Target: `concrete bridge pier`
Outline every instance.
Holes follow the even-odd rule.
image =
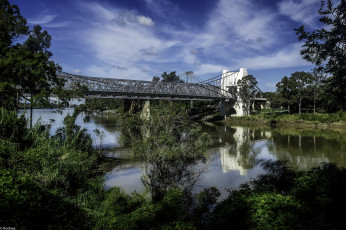
[[[143,105],[143,106],[140,116],[141,119],[148,120],[150,117],[150,100],[146,100]]]
[[[223,101],[220,101],[219,107],[220,115],[224,117],[227,116],[234,114],[236,114],[236,112],[234,108],[235,104],[233,101],[225,100],[221,100]]]
[[[131,114],[137,114],[139,113],[141,118],[144,119],[148,119],[150,116],[150,100],[124,100],[124,112],[127,112]]]

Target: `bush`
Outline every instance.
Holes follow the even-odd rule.
[[[17,143],[24,143],[25,136],[27,132],[27,124],[24,115],[23,115],[19,117],[18,116],[16,111],[10,111],[3,108],[0,108],[0,138],[6,140]]]
[[[282,162],[266,162],[265,166],[268,171],[268,173],[257,178],[248,184],[242,185],[240,189],[231,191],[229,197],[217,205],[208,222],[209,229],[345,229],[346,223],[344,216],[346,212],[346,183],[344,179],[346,176],[346,169],[342,168],[338,168],[333,164],[324,164],[309,171],[297,173],[283,165]]]
[[[5,170],[0,170],[0,226],[9,226],[14,227],[17,229],[88,229],[92,225],[91,218],[82,210],[76,206],[49,192],[41,188],[27,175]]]

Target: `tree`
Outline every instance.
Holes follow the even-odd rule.
[[[276,85],[277,89],[277,91],[282,99],[283,103],[287,104],[288,113],[289,112],[291,112],[292,106],[293,105],[298,106],[298,110],[299,114],[301,113],[302,101],[304,98],[308,98],[309,94],[309,92],[308,88],[311,84],[312,83],[313,75],[310,73],[302,71],[297,71],[297,72],[290,74],[292,75],[288,78],[287,76],[283,77],[281,81]]]
[[[156,76],[154,76],[152,80],[154,82],[159,82],[160,81],[160,77]]]
[[[256,87],[258,83],[256,79],[256,78],[253,77],[253,75],[249,75],[245,76],[237,82],[239,88],[238,89],[237,93],[240,99],[244,105],[243,108],[245,111],[248,116],[250,113],[251,99],[253,99],[255,98],[258,91],[257,87]]]
[[[18,66],[20,79],[19,84],[21,88],[20,95],[30,102],[30,127],[32,127],[32,112],[33,106],[38,104],[45,105],[49,104],[48,98],[55,89],[56,88],[61,88],[64,84],[63,80],[58,78],[56,74],[58,70],[61,71],[61,67],[53,61],[51,60],[52,54],[49,50],[51,43],[51,37],[45,29],[42,33],[42,29],[39,25],[35,25],[28,38],[24,43],[21,55],[22,59]],[[26,96],[27,93],[30,96]]]
[[[297,99],[298,105],[298,111],[301,115],[302,99],[308,97],[308,87],[312,80],[313,75],[310,73],[305,72],[303,71],[299,71],[301,72],[296,72],[290,75],[292,76],[290,77],[293,89],[293,93],[294,93]]]
[[[164,72],[161,76],[162,80],[160,81],[165,82],[179,83],[183,83],[184,81],[180,79],[180,78],[177,74],[176,76],[176,72],[174,71],[168,74],[167,72]]]
[[[290,79],[286,76],[284,76],[281,81],[276,84],[277,90],[276,90],[279,94],[281,99],[282,99],[283,104],[287,104],[287,109],[289,114],[290,112],[290,107],[294,100],[292,91],[292,85]]]
[[[14,68],[17,62],[16,54],[21,47],[21,44],[13,44],[17,39],[23,36],[27,35],[28,30],[28,26],[26,24],[26,20],[20,13],[18,6],[12,5],[6,0],[0,0],[0,106],[10,109],[15,109],[18,101],[16,86],[18,82],[18,77],[17,72]]]
[[[321,17],[320,17],[319,21],[323,24],[323,28],[312,32],[306,32],[304,25],[303,25],[296,29],[299,41],[304,41],[303,49],[300,51],[304,59],[315,64],[326,72],[333,75],[327,79],[327,91],[330,97],[329,104],[329,111],[341,110],[346,108],[346,41],[346,0],[340,0],[339,5],[335,7],[332,0],[321,0],[321,7],[318,12]]]
[[[206,148],[208,144],[208,137],[188,119],[187,114],[173,103],[160,103],[160,105],[151,107],[151,115],[149,119],[140,121],[132,116],[123,121],[122,134],[131,139],[133,153],[135,158],[142,164],[144,173],[143,172],[142,181],[144,185],[150,192],[154,200],[158,199],[171,188],[179,188],[187,192],[191,191],[203,170],[198,164],[202,161],[206,160],[205,155]]]
[[[313,71],[313,76],[311,79],[310,85],[308,87],[308,92],[311,96],[313,100],[313,112],[315,115],[316,111],[316,101],[320,99],[324,89],[324,83],[327,78],[327,77],[320,69],[316,68]]]

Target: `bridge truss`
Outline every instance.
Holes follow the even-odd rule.
[[[231,99],[230,95],[223,93],[222,92],[221,88],[209,83],[180,83],[160,82],[133,80],[90,77],[66,73],[58,73],[58,77],[65,79],[65,90],[74,90],[76,85],[83,85],[88,87],[87,97],[91,98],[96,97],[111,98],[134,99],[160,99],[183,100],[220,100]]]

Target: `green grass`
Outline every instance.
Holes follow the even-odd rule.
[[[256,121],[261,121],[266,120],[272,122],[292,122],[313,123],[335,123],[337,122],[342,123],[346,123],[346,112],[341,111],[339,112],[328,114],[314,114],[310,113],[296,114],[286,114],[280,113],[278,112],[282,112],[282,110],[277,110],[269,112],[263,111],[261,113],[255,114],[245,117],[235,118],[237,117],[231,117],[231,119],[251,120]]]

